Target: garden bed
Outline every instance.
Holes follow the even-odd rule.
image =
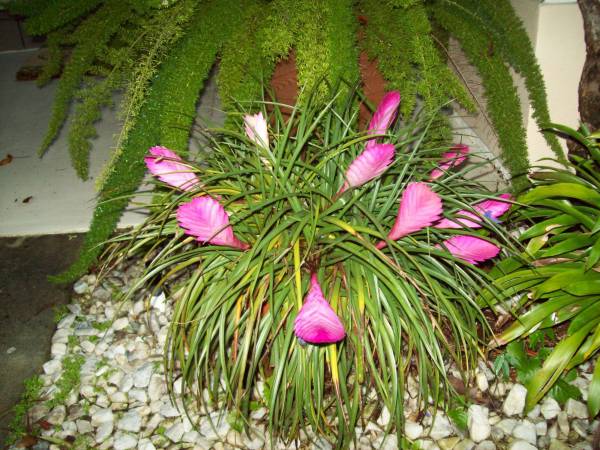
[[[202,449],[215,448],[301,448],[330,449],[333,445],[313,433],[302,432],[294,442],[271,441],[267,430],[268,412],[264,405],[255,404],[248,427],[250,436],[243,431],[243,423],[223,409],[219,401],[208,401],[206,409],[198,411],[192,401],[181,397],[181,382],[175,381],[172,397],[168,392],[163,365],[163,350],[173,306],[173,299],[143,290],[127,303],[117,301],[142,271],[141,263],[137,261],[114,270],[99,282],[94,274],[86,275],[74,285],[75,298],[59,319],[52,342],[51,359],[45,364],[39,379],[42,386],[28,406],[27,417],[30,429],[18,443],[40,449],[79,448],[117,449],[192,448]],[[592,449],[592,433],[599,423],[589,421],[587,409],[582,402],[570,399],[562,407],[549,395],[528,414],[524,414],[526,388],[510,379],[496,376],[489,363],[481,361],[475,372],[475,384],[464,391],[473,403],[461,411],[445,412],[429,410],[421,411],[418,406],[419,389],[415,378],[408,377],[405,404],[406,429],[403,435],[417,445],[413,448],[447,450],[484,449]],[[398,437],[393,430],[388,430],[391,413],[374,402],[367,406],[370,419],[357,427],[355,449],[398,449]],[[582,401],[586,399],[592,364],[580,365],[577,376],[569,383],[582,391]],[[460,379],[462,375],[449,367],[450,379]],[[365,396],[375,398],[369,395],[369,388],[365,386]],[[185,405],[190,418],[182,410]]]

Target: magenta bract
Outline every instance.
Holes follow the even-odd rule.
[[[144,160],[149,171],[155,176],[165,183],[179,189],[188,191],[193,189],[199,182],[198,177],[194,174],[192,170],[178,155],[168,148],[160,146],[156,146],[149,149],[149,153]]]
[[[311,274],[311,283],[309,291],[305,299],[304,303],[297,316],[294,323],[294,329],[296,336],[306,342],[313,344],[326,344],[338,342],[345,337],[345,330],[341,321],[325,298],[317,279],[316,274]]]
[[[177,220],[180,226],[184,229],[186,234],[196,237],[199,242],[228,246],[244,250],[250,247],[248,245],[238,240],[235,236],[232,228],[229,224],[229,217],[218,201],[208,196],[194,198],[189,202],[181,204],[178,208],[177,213]]]

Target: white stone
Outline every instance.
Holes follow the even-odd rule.
[[[96,345],[92,342],[88,340],[84,340],[84,341],[80,343],[81,348],[87,353],[91,353],[94,352]]]
[[[567,437],[570,431],[570,427],[568,419],[567,413],[563,411],[558,414],[557,419],[558,426],[561,433],[563,433]]]
[[[524,409],[527,392],[526,388],[519,384],[515,384],[510,391],[503,404],[503,411],[506,416],[518,415],[522,414]]]
[[[506,385],[503,383],[498,381],[494,383],[493,383],[490,388],[489,390],[492,395],[493,396],[497,398],[502,398],[505,396],[506,392]]]
[[[92,427],[90,422],[86,420],[77,420],[76,423],[77,430],[79,434],[82,434],[89,433],[93,431],[93,427]]]
[[[489,408],[474,404],[468,408],[468,424],[469,434],[472,440],[476,442],[480,442],[485,440],[490,436],[491,428],[488,417],[489,413]]]
[[[105,441],[108,437],[112,435],[113,431],[113,421],[109,422],[101,423],[97,428],[95,439],[96,443],[101,443]]]
[[[526,420],[525,420],[518,424],[517,424],[513,430],[512,434],[515,438],[519,439],[524,440],[534,445],[535,445],[537,441],[537,437],[536,428],[534,424]]]
[[[203,417],[199,424],[199,432],[208,439],[221,439],[226,435],[230,428],[230,426],[226,419],[225,415],[220,412],[215,412],[207,416]]]
[[[146,391],[139,389],[131,389],[128,394],[130,401],[135,401],[143,403],[147,403],[148,399],[148,397],[146,393]]]
[[[455,437],[450,437],[438,440],[436,444],[440,447],[441,450],[451,450],[455,448],[458,443],[459,443],[460,439],[459,437],[453,436]]]
[[[487,440],[480,443],[476,446],[474,450],[496,450],[496,445],[493,441]]]
[[[547,433],[547,424],[545,421],[541,421],[535,424],[536,434],[539,436],[545,436]]]
[[[536,405],[527,413],[527,417],[531,419],[536,419],[540,416],[541,410],[541,408],[539,404],[537,405]]]
[[[67,345],[62,343],[51,344],[51,354],[53,357],[66,355],[67,350]]]
[[[66,417],[66,409],[64,405],[58,405],[51,411],[46,420],[51,424],[54,425],[61,425],[64,421]]]
[[[138,450],[156,450],[156,448],[150,439],[146,438],[144,438],[139,440],[138,445]]]
[[[451,435],[454,433],[454,429],[448,419],[442,414],[438,413],[436,416],[431,428],[429,435],[432,439],[436,440],[442,439]]]
[[[554,398],[548,396],[542,403],[540,409],[544,419],[549,420],[553,419],[558,416],[561,411],[560,405],[558,403]]]
[[[390,422],[391,418],[391,414],[387,407],[384,405],[380,414],[377,420],[377,424],[383,428],[386,428]]]
[[[168,403],[163,403],[163,404],[160,409],[159,412],[163,417],[169,418],[173,418],[181,416],[181,414],[177,409],[176,407],[175,407],[167,400]]]
[[[167,307],[167,303],[166,298],[164,292],[160,292],[158,295],[154,296],[150,299],[150,306],[155,309],[159,312],[164,314],[166,311]]]
[[[504,434],[510,435],[516,426],[518,422],[514,419],[503,419],[495,426],[504,432]]]
[[[487,391],[489,387],[489,383],[487,378],[485,374],[480,372],[476,374],[476,383],[478,388],[481,392],[485,392]]]
[[[117,391],[112,394],[109,395],[109,398],[112,403],[127,403],[128,401],[128,397],[126,393],[119,391]]]
[[[127,317],[123,317],[118,319],[113,322],[112,327],[114,330],[119,331],[125,329],[129,324],[129,320]]]
[[[588,424],[587,420],[583,419],[576,419],[571,422],[571,426],[573,430],[574,431],[580,436],[583,438],[586,438],[588,434]]]
[[[106,408],[102,409],[98,409],[95,413],[92,414],[91,419],[92,426],[97,427],[101,424],[106,423],[113,423],[114,419],[113,410]]]
[[[153,368],[152,363],[147,363],[137,369],[133,376],[134,386],[138,388],[144,388],[149,385],[152,374]]]
[[[117,424],[117,428],[122,430],[131,432],[136,433],[140,431],[142,424],[142,419],[139,413],[135,410],[129,411],[124,414]]]
[[[525,441],[519,440],[514,440],[508,448],[508,450],[537,450],[537,447]]]
[[[555,441],[552,441],[549,447],[549,450],[572,450],[571,447],[570,447],[566,445],[562,442],[557,440],[553,440]]]
[[[51,375],[61,370],[62,368],[62,364],[60,360],[56,359],[53,359],[43,364],[43,368],[44,372],[48,375]]]
[[[120,381],[118,386],[120,391],[125,393],[129,392],[132,388],[134,384],[133,377],[131,374],[125,374]]]
[[[461,441],[458,444],[452,448],[452,450],[472,450],[474,449],[476,444],[470,439],[465,439]]]
[[[151,401],[156,401],[162,398],[162,396],[166,391],[165,381],[161,376],[157,374],[153,374],[150,380],[148,387],[148,396]]]
[[[84,294],[88,289],[88,285],[84,280],[80,279],[73,285],[73,289],[76,294]]]
[[[74,314],[69,314],[63,318],[57,325],[57,328],[60,329],[66,328],[70,328],[74,321],[76,317]]]
[[[177,421],[170,427],[166,430],[165,435],[166,437],[172,441],[172,442],[177,443],[181,441],[184,433],[184,429],[183,425],[181,421]]]
[[[587,407],[583,403],[578,401],[571,398],[566,401],[565,406],[565,411],[569,417],[573,418],[584,419],[588,419],[588,412]]]
[[[405,428],[404,432],[406,437],[410,440],[415,440],[419,438],[423,435],[423,426],[418,423],[408,420],[405,423]]]
[[[137,448],[138,442],[137,438],[129,434],[123,433],[117,433],[114,438],[114,450],[125,450]]]

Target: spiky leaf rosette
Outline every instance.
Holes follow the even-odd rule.
[[[212,151],[197,172],[201,184],[193,191],[165,190],[153,213],[140,228],[117,238],[114,245],[122,245],[121,258],[149,247],[147,272],[137,281],[134,290],[156,282],[169,288],[177,299],[165,351],[167,373],[172,382],[181,372],[184,386],[202,405],[204,388],[209,392],[214,406],[234,412],[247,420],[256,401],[268,408],[269,431],[291,440],[306,426],[341,446],[348,445],[372,395],[392,412],[392,427],[402,427],[405,379],[410,374],[418,379],[422,396],[441,403],[451,397],[450,385],[445,383],[447,364],[455,364],[466,372],[476,361],[478,346],[487,335],[485,318],[473,300],[486,282],[485,273],[472,264],[453,256],[441,243],[466,230],[426,228],[415,229],[395,241],[386,238],[396,219],[402,194],[410,183],[425,183],[442,149],[424,150],[429,120],[423,119],[402,128],[397,134],[379,138],[396,147],[393,161],[384,173],[338,195],[345,180],[345,171],[364,150],[370,136],[349,127],[358,111],[355,106],[341,107],[333,98],[324,109],[305,102],[285,123],[277,107],[268,119],[270,146],[257,145],[245,136],[244,129],[211,138]],[[308,293],[311,272],[316,274],[324,297],[343,326],[347,337],[332,345],[310,345],[297,339],[293,325]],[[220,204],[229,217],[222,220],[249,249],[235,248],[205,239],[200,243],[177,225],[177,209],[194,199],[208,196]],[[457,173],[429,185],[448,211],[474,210],[469,206],[490,197],[490,193]],[[476,230],[492,242],[501,229],[495,222],[482,219],[482,228]],[[388,245],[378,251],[375,244],[384,239]],[[326,319],[335,323],[334,315],[327,309]]]

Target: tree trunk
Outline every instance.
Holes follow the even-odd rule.
[[[600,129],[600,0],[578,0],[578,4],[583,17],[586,47],[586,51],[587,55],[579,85],[579,110],[582,122],[593,131]]]

